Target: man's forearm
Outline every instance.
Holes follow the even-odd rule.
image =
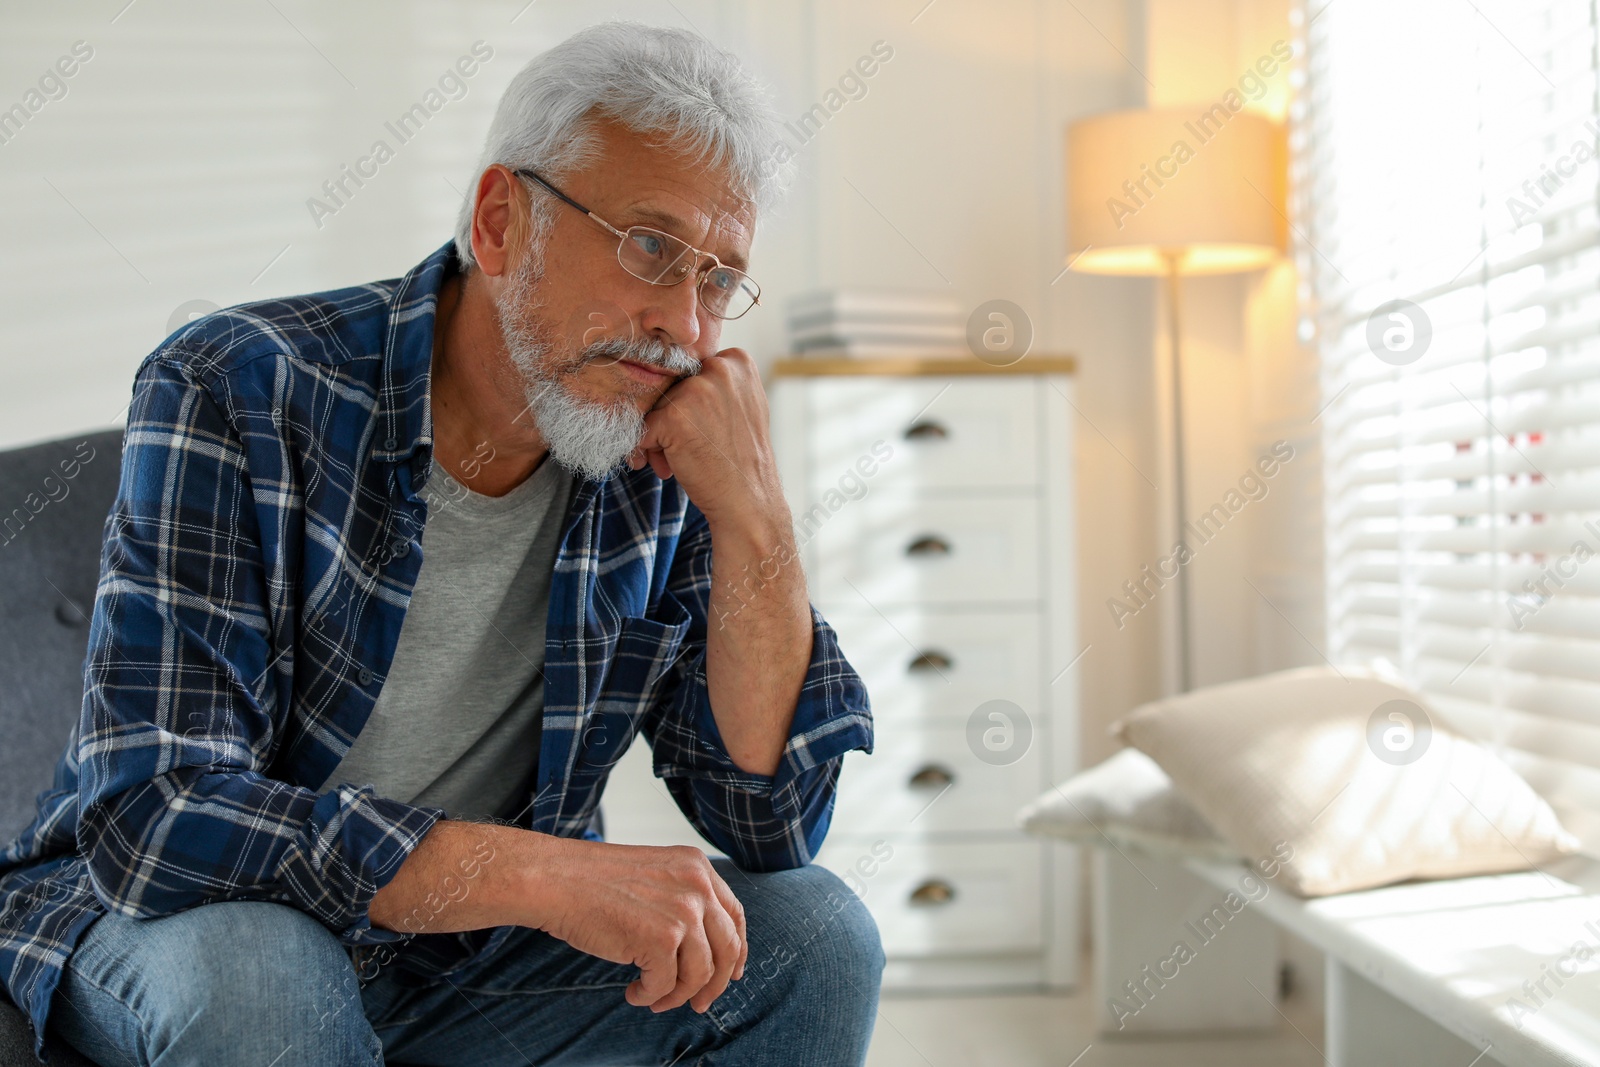
[[[374,895],[368,914],[372,926],[404,933],[447,933],[513,924],[536,926],[529,873],[540,869],[550,852],[563,846],[559,838],[498,824],[445,820],[437,822],[402,864],[395,877]]]
[[[707,686],[711,709],[728,754],[742,770],[771,776],[779,766],[812,652],[812,620],[804,578],[786,509],[768,522],[712,525],[712,581],[710,621],[706,655]]]

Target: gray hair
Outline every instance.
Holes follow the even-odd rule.
[[[531,60],[510,82],[499,104],[457,221],[454,241],[463,270],[475,265],[470,239],[477,180],[491,164],[537,169],[552,182],[592,162],[598,149],[592,125],[596,116],[606,117],[641,135],[652,135],[708,165],[729,170],[736,194],[752,200],[759,213],[778,198],[791,172],[787,153],[781,151],[781,121],[758,83],[732,55],[690,31],[615,21],[588,27]],[[548,232],[556,208],[552,197],[535,197],[534,236],[537,245]]]

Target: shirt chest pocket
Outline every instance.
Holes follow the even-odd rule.
[[[663,597],[658,608],[659,618],[629,617],[622,618],[611,668],[605,689],[608,696],[622,699],[651,697],[661,681],[685,651],[685,643],[692,621],[690,614],[673,596]]]
[[[583,729],[581,740],[581,763],[592,768],[609,768],[624,754],[643,721],[663,698],[663,687],[674,666],[691,648],[687,641],[692,620],[688,612],[672,599],[662,602],[660,618],[628,617],[622,618],[614,652],[594,706]]]

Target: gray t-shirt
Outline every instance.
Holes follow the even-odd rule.
[[[529,477],[501,498],[471,492],[435,462],[423,492],[430,506],[421,541],[423,561],[388,675],[368,721],[328,783],[373,784],[378,794],[401,802],[443,807],[451,816],[517,818],[527,804],[537,764],[544,699],[543,673],[547,609],[554,562],[574,480],[548,456]]]

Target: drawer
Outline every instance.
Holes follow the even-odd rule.
[[[1049,787],[1042,774],[1045,745],[1037,722],[1012,725],[1003,738],[1011,745],[994,753],[979,748],[989,759],[980,759],[972,745],[983,745],[985,733],[998,740],[1007,724],[984,717],[977,728],[978,738],[970,741],[966,722],[923,725],[897,718],[875,723],[875,753],[852,752],[844,757],[832,830],[851,834],[1016,831],[1016,812]]]
[[[838,634],[842,650],[867,685],[875,718],[885,723],[901,719],[919,721],[934,719],[963,723],[981,703],[1000,698],[1019,705],[1037,720],[1040,698],[1046,683],[1041,662],[1041,616],[1034,611],[941,613],[912,608],[886,608],[880,615],[851,594],[852,604],[819,601],[819,609]]]
[[[824,847],[816,862],[835,872],[860,895],[877,922],[886,954],[892,958],[1037,951],[1042,945],[1042,846],[1033,842],[979,843],[928,843],[885,838],[845,838]]]
[[[874,491],[883,488],[961,489],[1036,486],[1039,476],[1038,390],[1049,386],[1032,379],[989,381],[954,376],[946,379],[877,377],[819,380],[808,386],[808,480],[813,491],[829,489],[864,456],[876,460],[872,445],[881,440],[893,452],[874,469],[873,461],[857,468]]]
[[[841,508],[820,525],[805,546],[815,599],[876,606],[997,602],[1031,603],[1040,600],[1039,502],[1032,494],[974,499],[939,499],[876,491]],[[807,529],[805,516],[796,516],[803,534]]]

